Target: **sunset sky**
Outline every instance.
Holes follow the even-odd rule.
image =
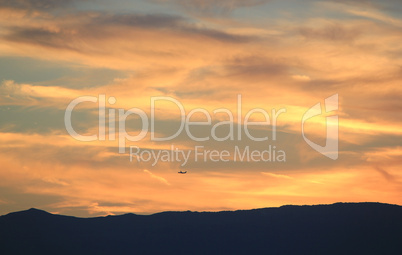
[[[400,0],[305,0],[220,0],[114,0],[0,0],[0,215],[33,207],[55,213],[88,217],[129,212],[143,214],[175,210],[210,211],[246,209],[278,206],[288,204],[319,204],[372,201],[402,205],[402,4]],[[202,142],[192,140],[185,131],[172,141],[151,141],[151,132],[138,142],[127,142],[126,153],[118,153],[119,126],[116,122],[116,140],[110,139],[107,127],[105,141],[78,141],[65,130],[65,111],[71,101],[83,96],[115,98],[115,104],[106,103],[106,111],[112,110],[138,108],[151,117],[151,97],[161,96],[173,98],[182,104],[187,115],[192,109],[204,108],[212,117],[212,125],[205,128],[195,127],[192,132],[199,137],[210,137],[211,126],[222,121],[231,121],[225,113],[213,114],[214,110],[224,108],[233,113],[236,135],[239,121],[237,117],[238,97],[242,100],[242,125],[248,111],[255,108],[264,109],[271,115],[272,109],[287,109],[277,119],[276,141],[272,137],[272,126],[249,126],[250,133],[256,137],[268,136],[268,141],[251,141],[243,131],[241,139],[219,141],[212,139]],[[191,159],[184,167],[178,162],[130,162],[129,145],[149,151],[171,150],[172,146],[181,150],[194,152],[195,146],[203,146],[205,150],[234,151],[235,147],[262,151],[274,146],[286,153],[286,162],[241,162],[230,159],[227,163]],[[303,115],[310,108],[336,93],[339,99],[339,110],[310,118],[304,125],[306,137],[318,144],[325,145],[327,116],[337,115],[339,120],[339,158],[334,160],[322,155],[307,144],[301,133]],[[155,109],[155,137],[166,137],[176,132],[181,122],[179,109],[173,103],[161,102]],[[98,134],[98,103],[86,102],[77,106],[72,113],[72,126],[81,135]],[[133,113],[126,121],[126,130],[133,136],[141,132],[141,120]],[[222,138],[228,134],[228,124],[216,130]],[[203,114],[194,114],[190,121],[207,121]],[[263,114],[255,113],[249,119],[262,122]],[[110,121],[106,115],[106,128]]]

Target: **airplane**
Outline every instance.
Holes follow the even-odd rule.
[[[186,171],[182,172],[184,171],[182,171],[177,172],[180,174],[186,174],[188,172]]]

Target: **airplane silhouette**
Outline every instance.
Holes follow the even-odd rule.
[[[184,171],[182,171],[177,172],[180,174],[186,174],[188,172],[186,171],[182,172]]]

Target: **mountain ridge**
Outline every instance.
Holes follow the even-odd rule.
[[[53,214],[37,209],[31,209],[0,216],[0,246],[3,254],[205,254],[370,254],[401,254],[402,249],[400,243],[402,236],[402,206],[369,202],[367,203],[337,203],[328,205],[288,206],[247,210],[212,212],[163,212],[150,215],[125,214],[121,215],[89,218],[82,218]]]
[[[189,210],[183,211],[166,211],[158,212],[150,214],[138,214],[129,212],[127,213],[115,215],[116,214],[111,214],[103,216],[87,217],[82,217],[70,215],[66,215],[55,213],[51,213],[45,210],[40,209],[36,208],[31,208],[24,210],[12,212],[5,214],[0,216],[1,217],[9,215],[25,213],[30,213],[30,212],[38,214],[42,213],[44,214],[70,217],[88,219],[95,218],[112,217],[129,215],[142,216],[149,216],[168,213],[213,213],[236,212],[243,212],[260,210],[273,209],[285,208],[314,207],[328,206],[339,205],[352,205],[373,204],[377,204],[381,205],[402,207],[402,205],[385,203],[377,202],[335,202],[337,203],[327,204],[301,205],[295,205],[291,204],[274,207],[266,207],[250,209],[227,210],[217,211],[193,211]]]

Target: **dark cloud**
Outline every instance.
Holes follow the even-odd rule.
[[[375,6],[383,4],[392,4],[396,5],[401,3],[400,2],[399,0],[330,0],[333,2],[348,4],[363,5],[373,5]],[[324,0],[326,1],[328,0]]]
[[[125,78],[129,75],[124,71],[102,68],[94,68],[65,61],[50,61],[24,57],[0,57],[0,76],[3,80],[10,81],[14,81],[14,84],[28,83],[36,85],[51,86],[56,86],[74,88],[80,89],[85,88],[103,86],[112,83],[115,78]],[[0,95],[4,94],[5,86],[4,82],[0,87]],[[12,91],[8,91],[8,93],[12,93]]]
[[[5,36],[5,39],[16,42],[32,44],[45,47],[61,49],[66,49],[75,51],[79,51],[79,48],[76,47],[71,43],[74,38],[71,34],[67,34],[63,31],[55,31],[44,28],[17,27],[9,29],[11,30],[9,34]]]
[[[161,14],[148,14],[144,15],[140,14],[120,14],[122,15],[114,14],[101,14],[94,18],[91,23],[99,25],[106,25],[127,26],[134,27],[157,28],[163,28],[176,27],[184,25],[188,21],[184,17],[178,16],[169,15]]]
[[[252,37],[235,35],[222,31],[198,26],[184,17],[159,14],[146,15],[138,14],[126,14],[122,15],[116,14],[97,13],[93,15],[83,13],[69,16],[69,20],[73,20],[68,25],[58,21],[55,16],[55,24],[57,24],[58,29],[49,28],[49,26],[31,26],[33,25],[8,27],[8,32],[4,37],[6,40],[16,42],[36,45],[45,47],[70,50],[79,52],[84,51],[96,51],[96,47],[87,47],[91,44],[91,40],[99,40],[111,38],[120,38],[125,39],[129,33],[135,31],[135,29],[151,30],[160,30],[175,37],[187,37],[196,39],[210,39],[227,43],[244,43],[257,39]],[[120,29],[127,30],[127,34],[121,33],[117,33],[115,29]],[[79,22],[74,22],[74,20],[79,20]]]
[[[183,31],[196,35],[197,35],[213,39],[220,41],[235,43],[245,43],[257,38],[255,38],[247,36],[243,36],[235,35],[224,32],[217,30],[210,29],[204,28],[198,28],[189,26],[184,28],[183,27]]]
[[[0,130],[3,132],[36,134],[49,134],[53,132],[61,132],[65,133],[64,114],[64,109],[28,107],[8,105],[0,106]],[[77,132],[86,132],[97,122],[97,116],[95,116],[88,111],[83,111],[78,109],[74,111],[72,118],[73,125]]]
[[[135,28],[169,29],[173,32],[179,32],[194,35],[203,36],[221,41],[232,42],[246,42],[250,40],[250,37],[234,35],[221,31],[197,26],[190,20],[185,17],[161,14],[149,14],[145,15],[139,14],[112,15],[108,14],[102,14],[90,21],[92,25],[99,26],[125,26]]]
[[[332,0],[332,2],[342,3],[351,4],[370,4],[368,3],[376,2],[376,0],[372,1],[374,0]]]
[[[402,2],[399,0],[329,0],[332,2],[343,4],[348,6],[349,7],[353,7],[361,9],[374,9],[383,11],[388,13],[395,17],[399,17],[402,10]],[[324,2],[328,2],[328,0],[319,0],[317,1]]]
[[[70,5],[75,1],[73,0],[0,0],[0,7],[8,7],[21,9],[34,10],[50,10],[52,9],[65,7]]]
[[[380,167],[377,166],[376,165],[375,170],[383,176],[387,181],[392,182],[396,181],[396,178],[392,175],[387,172],[387,171]]]
[[[266,81],[270,81],[274,79],[280,78],[284,78],[287,76],[292,65],[291,61],[288,59],[284,59],[264,56],[251,55],[247,56],[236,56],[232,58],[224,60],[222,66],[223,72],[220,73],[221,78],[225,79],[229,78],[230,83],[246,82],[253,81],[253,84],[248,84],[249,88],[253,87],[255,89],[259,87],[262,81],[266,86]],[[241,88],[242,91],[245,88]]]
[[[222,59],[219,65],[211,66],[205,66],[191,70],[187,74],[177,85],[168,88],[162,87],[152,87],[156,90],[165,94],[172,94],[179,98],[191,99],[202,98],[206,100],[223,100],[236,98],[237,94],[245,92],[244,82],[248,82],[247,89],[254,90],[263,87],[267,88],[267,82],[276,79],[288,79],[289,71],[292,66],[292,62],[287,59],[279,59],[262,56],[252,55],[241,55],[228,58]],[[219,91],[215,88],[219,86]],[[248,83],[252,80],[252,84]],[[240,83],[242,86],[238,86]]]
[[[315,28],[303,27],[299,29],[300,34],[307,39],[320,40],[336,41],[345,42],[349,42],[353,41],[358,38],[361,33],[362,32],[356,29],[347,28],[339,24],[332,24],[327,26],[319,28]]]
[[[201,14],[208,15],[218,15],[227,14],[234,10],[238,8],[255,6],[263,4],[271,0],[251,0],[247,1],[241,0],[222,0],[218,1],[208,0],[154,0],[154,2],[161,3],[166,3],[178,5],[188,11]]]
[[[259,75],[270,76],[284,74],[287,70],[289,66],[281,60],[277,59],[269,58],[254,56],[244,57],[236,57],[227,61],[225,67],[229,75],[235,75],[250,76]]]

